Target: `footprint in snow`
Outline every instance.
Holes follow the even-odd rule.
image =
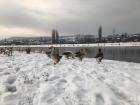
[[[101,94],[96,94],[96,105],[104,105],[104,99]]]
[[[59,88],[62,88],[66,86],[64,85],[68,82],[66,81],[68,80],[62,79],[58,81],[58,84],[57,82],[55,86]]]
[[[10,72],[6,72],[8,71],[4,72],[4,75],[10,75]]]
[[[67,83],[67,80],[63,79],[62,79],[58,82],[63,83]]]
[[[105,77],[101,76],[100,76],[97,78],[101,81],[104,81],[105,79]]]
[[[18,71],[20,70],[20,67],[15,67],[15,70]]]
[[[80,77],[80,76],[76,76],[73,78],[73,82],[79,82],[84,80]]]
[[[12,84],[16,81],[16,77],[12,76],[9,76],[6,81],[6,83],[11,84]]]
[[[75,93],[76,96],[80,99],[84,98],[82,99],[86,98],[85,97],[86,92],[87,94],[87,90],[83,89],[78,89]]]
[[[59,79],[61,77],[58,76],[54,76],[50,78],[49,81],[54,81]]]
[[[16,92],[17,90],[16,86],[8,85],[6,85],[5,88],[7,92]]]
[[[8,65],[7,64],[8,68],[12,68],[12,65]]]
[[[23,97],[22,100],[21,99],[18,103],[18,105],[33,105],[33,97],[25,96],[27,97]]]

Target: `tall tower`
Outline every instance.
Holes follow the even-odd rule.
[[[99,43],[103,42],[102,41],[102,26],[100,26],[98,30],[98,35]]]

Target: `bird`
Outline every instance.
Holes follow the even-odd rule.
[[[49,47],[48,50],[50,50],[45,52],[50,59],[51,57],[51,55],[52,47]]]
[[[59,52],[54,49],[56,48],[53,47],[48,48],[50,49],[50,52],[46,52],[46,53],[50,59],[51,58],[54,62],[54,64],[55,66],[58,62],[59,64],[59,62],[62,57],[63,56],[59,55]]]
[[[54,62],[54,64],[55,66],[58,62],[59,64],[59,62],[62,57],[63,56],[61,56],[58,54],[51,54],[51,58]]]
[[[80,61],[82,61],[86,54],[86,49],[85,48],[81,48],[78,52],[75,53],[75,57],[78,57]]]
[[[63,53],[62,54],[63,56],[64,54],[67,59],[72,58],[74,59],[74,55],[72,51],[67,51]]]
[[[101,48],[99,48],[97,53],[95,57],[98,63],[100,63],[102,60],[104,56],[103,52],[102,52]]]

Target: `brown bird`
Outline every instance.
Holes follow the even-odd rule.
[[[52,47],[49,47],[47,52],[46,53],[49,58],[51,58]]]
[[[2,47],[0,50],[0,54],[2,54],[4,50]]]
[[[86,54],[86,50],[87,49],[83,48],[81,49],[77,52],[75,53],[75,57],[78,57],[80,61],[81,60],[82,61]]]
[[[95,57],[98,63],[100,63],[102,60],[104,56],[103,52],[102,52],[101,48],[99,48],[97,53]]]
[[[49,49],[51,49],[51,53],[48,54],[48,55],[54,62],[54,64],[57,64],[60,60],[62,57],[63,56],[60,56],[58,51],[54,50],[56,49],[52,47]]]

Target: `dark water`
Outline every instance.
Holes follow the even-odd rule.
[[[107,59],[113,60],[124,61],[133,62],[140,63],[140,47],[103,47],[102,49],[104,54],[104,58]],[[87,56],[88,58],[92,58],[95,57],[98,47],[89,47],[91,48],[86,48],[87,50]],[[81,48],[59,48],[60,53],[61,53],[65,51],[71,51],[76,52]]]
[[[140,45],[139,47],[137,46],[135,47],[104,47],[102,48],[104,55],[104,59],[116,60],[120,61],[124,61],[133,62],[140,63]],[[86,57],[90,58],[94,58],[96,54],[98,47],[87,47],[89,48],[85,48],[87,49],[87,53]],[[64,51],[71,51],[75,52],[79,51],[80,47],[67,47],[69,48],[65,47],[60,47],[62,48],[57,48],[59,51],[61,55]],[[34,50],[42,50],[47,51],[47,48],[32,48],[32,52]]]

